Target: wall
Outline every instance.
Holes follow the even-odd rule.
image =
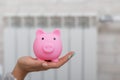
[[[115,29],[115,27],[118,27],[120,24],[119,22],[119,25],[115,22],[115,23],[102,24],[100,27],[102,28],[99,29],[98,46],[98,73],[99,77],[98,75],[99,80],[120,80],[120,76],[119,78],[120,72],[120,36],[119,38],[120,34],[120,29],[118,28]]]
[[[2,63],[3,65],[3,58],[2,60],[3,52],[3,47],[2,49],[3,43],[2,45],[3,37],[3,32],[2,34],[4,26],[3,28],[2,18],[6,13],[9,14],[13,13],[17,15],[20,13],[26,13],[29,15],[35,13],[33,14],[40,13],[46,13],[46,12],[50,13],[54,12],[59,13],[63,12],[66,13],[72,13],[76,12],[79,13],[94,12],[98,14],[98,15],[102,15],[106,13],[113,14],[120,14],[120,0],[75,0],[68,2],[70,0],[0,0],[0,64]],[[114,28],[110,30],[109,28],[110,26],[112,27],[117,26],[112,24],[106,25],[100,24],[101,28],[99,29],[98,46],[98,76],[99,80],[120,80],[120,76],[119,78],[120,72],[120,52],[119,48],[120,44],[120,39],[119,37],[120,31],[119,29],[113,30]],[[117,25],[118,27],[119,25],[119,24]]]

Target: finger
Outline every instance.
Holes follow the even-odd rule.
[[[28,58],[30,59],[27,59],[28,64],[31,64],[31,66],[37,66],[35,67],[40,66],[41,66],[42,63],[46,61],[40,60],[36,59],[38,58],[34,58],[30,56]]]
[[[58,62],[46,62],[41,65],[45,68],[58,68],[65,64],[74,54],[74,52],[72,51],[70,52],[61,58],[60,58]]]
[[[29,56],[28,55],[29,59],[36,60],[38,60],[38,58],[34,58],[34,57]]]
[[[37,66],[41,66],[43,62],[44,63],[46,61],[40,60],[33,60],[33,62],[34,64],[32,65]]]

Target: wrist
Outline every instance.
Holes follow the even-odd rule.
[[[24,80],[24,79],[28,72],[27,72],[24,70],[20,68],[19,64],[16,64],[16,65],[13,71],[12,72],[13,76],[18,80]]]

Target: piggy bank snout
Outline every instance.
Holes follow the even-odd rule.
[[[54,45],[50,43],[49,44],[45,44],[43,47],[43,51],[47,53],[52,53],[54,50]]]

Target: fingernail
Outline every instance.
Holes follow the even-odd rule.
[[[46,63],[42,63],[42,67],[43,66],[45,67],[49,65]]]
[[[75,54],[74,52],[73,54],[68,56],[68,60],[72,58]]]

